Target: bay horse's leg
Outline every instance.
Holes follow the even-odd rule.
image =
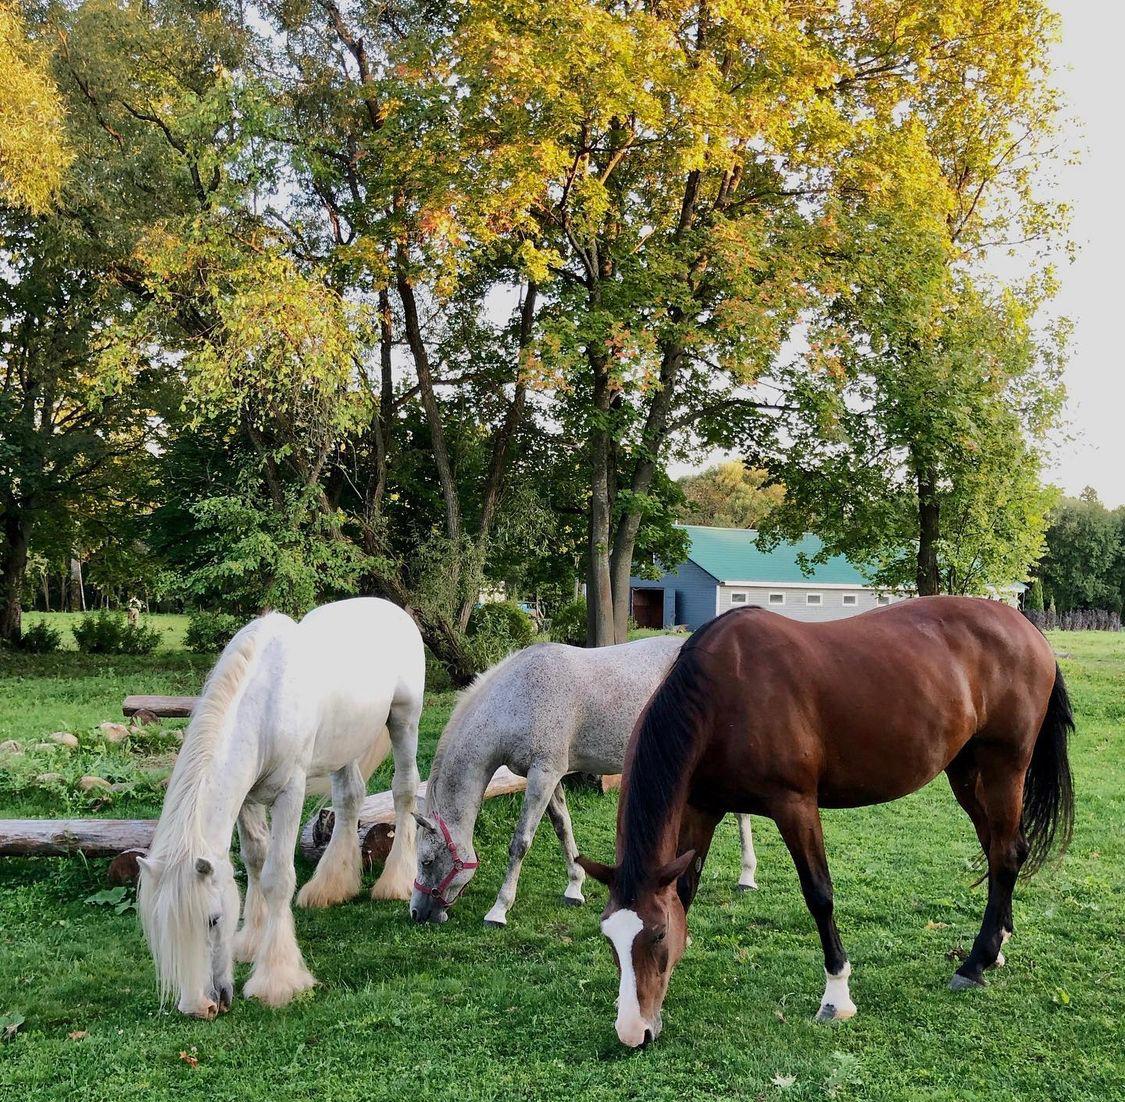
[[[970,742],[945,769],[953,794],[972,822],[980,844],[982,852],[986,858],[990,847],[990,836],[987,815],[979,795],[979,785],[980,775],[975,759],[975,746]]]
[[[358,825],[361,806],[365,795],[365,785],[358,761],[353,761],[332,774],[332,805],[334,813],[333,832],[328,846],[319,861],[313,876],[298,893],[296,902],[299,907],[326,907],[353,898],[360,890],[362,878],[362,860],[358,835]]]
[[[848,980],[852,971],[833,917],[833,887],[825,853],[822,826],[818,808],[814,803],[791,803],[772,815],[795,863],[806,904],[817,925],[822,944],[826,976],[826,985],[816,1021],[842,1020],[852,1017],[857,1009],[850,996]]]
[[[1003,963],[1002,947],[1013,932],[1012,897],[1019,872],[1027,856],[1028,846],[1021,829],[1024,777],[1027,765],[1011,747],[998,745],[978,754],[980,779],[977,794],[984,808],[989,835],[988,857],[988,897],[981,928],[968,957],[954,975],[950,985],[954,991],[984,985],[983,971]]]
[[[416,867],[416,825],[413,815],[416,809],[416,797],[419,780],[416,758],[421,701],[401,701],[392,705],[387,722],[391,740],[394,769],[392,788],[395,813],[395,836],[383,870],[373,887],[370,895],[376,899],[410,899]]]
[[[247,888],[243,911],[243,922],[235,937],[233,948],[234,959],[240,962],[250,962],[257,953],[266,920],[266,909],[260,881],[268,847],[269,826],[265,808],[261,803],[247,801],[240,811],[237,823],[241,858],[247,872]]]
[[[317,981],[307,969],[297,943],[291,903],[296,884],[294,850],[300,829],[306,778],[302,775],[290,780],[272,805],[269,842],[260,880],[265,905],[266,919],[252,973],[244,988],[246,997],[257,997],[266,1006],[277,1007],[285,1005],[298,993],[314,986]]]
[[[483,920],[487,926],[506,926],[506,914],[514,902],[523,859],[530,847],[536,830],[548,806],[555,788],[562,779],[556,772],[546,773],[540,770],[529,770],[527,778],[527,783],[519,818],[509,849],[509,862],[506,874],[495,903]]]
[[[567,869],[568,885],[563,896],[564,902],[571,905],[579,905],[585,902],[582,887],[586,874],[576,862],[579,851],[574,838],[571,821],[562,783],[556,785],[549,802],[547,810],[560,843]]]
[[[740,836],[742,858],[741,863],[741,873],[738,885],[739,891],[757,890],[756,875],[757,860],[754,847],[751,822],[751,817],[746,814],[737,814],[737,818]]]

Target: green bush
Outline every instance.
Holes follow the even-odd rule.
[[[468,634],[479,662],[486,667],[496,663],[512,652],[528,646],[534,638],[535,628],[531,618],[514,602],[506,601],[481,605],[474,609],[469,621]]]
[[[160,630],[141,624],[129,625],[124,614],[103,609],[97,613],[86,615],[71,628],[79,651],[91,654],[123,654],[138,655],[149,654],[159,645],[161,638]]]
[[[18,646],[23,650],[32,653],[40,654],[54,652],[60,648],[62,641],[61,632],[44,621],[40,621],[23,630]]]
[[[225,647],[241,627],[241,620],[233,614],[217,612],[197,612],[191,616],[184,640],[186,647],[195,653],[208,654],[216,654]]]
[[[550,634],[552,640],[575,646],[584,646],[586,641],[587,621],[587,605],[585,599],[579,598],[560,607],[551,619]]]

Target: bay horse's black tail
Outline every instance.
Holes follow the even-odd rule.
[[[1035,744],[1025,779],[1021,824],[1022,832],[1030,848],[1023,872],[1030,876],[1043,865],[1053,848],[1058,847],[1060,854],[1065,850],[1072,836],[1074,813],[1073,780],[1068,758],[1068,738],[1075,726],[1070,701],[1063,676],[1056,663],[1056,675],[1046,714]]]

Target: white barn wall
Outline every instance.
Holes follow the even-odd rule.
[[[785,584],[765,585],[724,585],[716,587],[716,615],[744,605],[732,602],[732,593],[747,593],[745,605],[758,605],[794,619],[809,622],[820,622],[844,618],[878,607],[879,592],[869,588],[840,585],[818,585],[811,583],[804,585]],[[770,593],[783,593],[785,600],[784,605],[770,605],[769,598]],[[809,605],[806,598],[809,593],[821,595],[821,605]],[[856,595],[855,606],[843,604],[845,595]],[[908,598],[900,595],[890,594],[890,604]]]

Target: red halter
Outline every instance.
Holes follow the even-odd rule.
[[[445,822],[439,814],[433,816],[440,828],[447,848],[452,857],[452,869],[441,881],[436,888],[427,887],[415,879],[413,885],[416,890],[423,894],[432,896],[433,900],[444,910],[448,910],[459,896],[460,892],[450,900],[444,900],[443,894],[456,875],[462,871],[476,869],[479,865],[479,861],[465,862],[459,855],[457,847],[453,840]]]

